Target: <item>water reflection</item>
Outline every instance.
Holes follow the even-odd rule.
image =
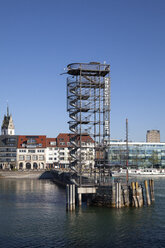
[[[156,200],[155,205],[138,209],[132,208],[114,209],[91,207],[82,206],[74,212],[66,212],[65,205],[65,190],[48,181],[24,179],[17,180],[13,179],[0,179],[0,247],[59,247],[127,247],[164,247],[165,207],[164,189],[165,185],[165,180],[155,180],[155,196]],[[159,241],[159,246],[157,245]]]

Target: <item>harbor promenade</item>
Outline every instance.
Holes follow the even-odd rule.
[[[39,179],[45,171],[46,170],[34,171],[35,170],[31,171],[30,170],[24,171],[15,171],[0,170],[0,178],[9,178],[13,179],[11,178],[15,179],[13,178],[17,179],[26,178],[35,179]]]

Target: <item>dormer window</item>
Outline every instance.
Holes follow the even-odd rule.
[[[30,138],[27,140],[27,144],[36,144],[36,140],[34,138]]]
[[[54,146],[52,145],[56,145],[56,142],[55,141],[51,141],[50,144],[50,145]]]

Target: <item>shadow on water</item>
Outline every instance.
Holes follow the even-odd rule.
[[[46,180],[50,179],[53,179],[53,176],[50,171],[44,171],[43,174],[38,178],[41,179],[48,179]]]

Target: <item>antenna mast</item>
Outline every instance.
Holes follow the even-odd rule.
[[[129,155],[128,140],[128,120],[126,117],[126,168],[127,170],[126,175],[127,185],[128,183],[128,165]]]

